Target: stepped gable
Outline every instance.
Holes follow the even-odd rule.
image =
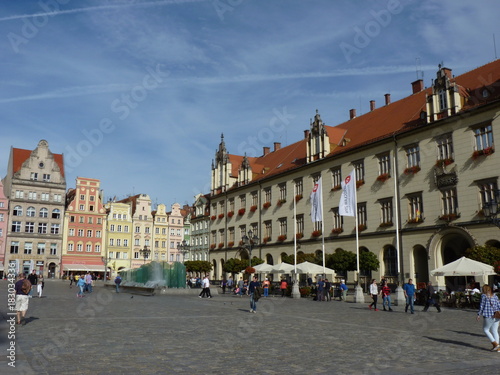
[[[13,172],[12,170],[13,175],[19,171],[22,167],[24,162],[31,156],[33,150],[29,150],[16,148],[12,148],[12,160]],[[65,174],[64,170],[63,155],[61,154],[56,154],[52,153],[54,160],[59,167],[62,178]]]

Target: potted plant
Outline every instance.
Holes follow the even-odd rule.
[[[246,208],[240,208],[238,211],[238,215],[241,216],[243,216],[244,215],[246,210],[244,209]]]
[[[388,227],[393,226],[393,222],[391,221],[387,222],[383,222],[379,224],[379,227],[383,228],[384,227]]]
[[[271,241],[271,237],[267,236],[269,237],[265,237],[263,240],[263,243],[266,244]]]
[[[417,217],[413,218],[410,218],[408,221],[408,223],[412,224],[416,223],[419,223],[423,222],[423,218],[421,217]]]
[[[473,160],[475,160],[479,157],[485,155],[483,156],[488,156],[494,153],[495,151],[493,146],[491,146],[481,150],[477,150],[473,152],[472,157]]]
[[[233,241],[229,241],[231,242],[228,242],[228,247],[231,248],[234,246],[234,242]]]
[[[224,242],[223,244],[222,242],[218,244],[218,248],[220,249],[224,247]]]
[[[255,273],[255,268],[254,268],[250,266],[249,266],[245,268],[245,273],[247,274],[251,274]]]
[[[277,241],[282,242],[286,240],[287,236],[285,235],[280,235],[277,237]]]
[[[265,209],[267,209],[271,206],[271,202],[266,202],[263,204],[263,208]]]
[[[317,238],[317,237],[321,236],[322,233],[321,230],[315,230],[311,233],[311,237]]]
[[[295,196],[295,200],[296,202],[300,201],[303,197],[303,196],[302,194],[298,194]]]
[[[404,174],[409,175],[418,173],[421,169],[420,166],[411,166],[413,167],[409,167],[404,170]]]
[[[211,250],[215,249],[216,245],[215,244],[211,244],[210,247],[210,249],[213,249]]]
[[[331,232],[332,234],[337,235],[343,232],[343,229],[341,228],[333,228]]]
[[[390,178],[390,174],[388,173],[383,173],[379,175],[376,180],[382,182],[384,182]]]
[[[212,221],[216,220],[216,216],[214,215],[212,215],[211,218]]]
[[[286,203],[286,199],[279,199],[277,202],[277,206],[280,207],[285,203]]]
[[[359,224],[358,227],[358,231],[361,231],[359,232],[366,230],[367,228],[366,224]]]
[[[365,184],[365,183],[364,179],[360,179],[362,180],[357,180],[356,183],[356,188],[358,188]]]
[[[336,185],[332,187],[331,190],[332,191],[342,190],[341,189],[341,185]]]
[[[447,158],[445,159],[441,159],[437,160],[435,166],[439,168],[441,167],[445,167],[453,163],[454,161],[454,159],[452,158]]]
[[[257,209],[257,205],[253,205],[250,207],[250,211],[252,212],[255,212]]]
[[[441,220],[449,222],[453,221],[459,218],[460,216],[460,214],[455,213],[451,213],[449,214],[444,214],[439,217],[439,220]]]
[[[296,236],[297,241],[298,240],[304,237],[303,233],[297,233]]]
[[[223,219],[224,217],[224,213],[222,213],[218,215],[219,220],[220,219]]]
[[[234,216],[234,211],[229,211],[228,214],[229,219],[230,218]]]

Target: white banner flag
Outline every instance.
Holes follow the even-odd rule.
[[[355,169],[345,179],[341,184],[342,189],[342,193],[341,198],[339,204],[339,214],[342,216],[356,216],[356,180]]]
[[[311,201],[311,216],[312,222],[322,222],[322,181],[321,176],[317,181],[314,186],[310,197]]]

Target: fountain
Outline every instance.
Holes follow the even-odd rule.
[[[126,289],[133,289],[147,291],[153,291],[156,289],[161,289],[164,294],[167,288],[186,288],[186,270],[184,264],[177,262],[170,264],[167,262],[159,262],[154,261],[143,265],[139,268],[135,269],[131,269],[120,272],[122,279],[122,286]]]

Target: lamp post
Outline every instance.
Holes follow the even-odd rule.
[[[488,202],[483,205],[483,213],[485,217],[488,221],[494,225],[495,225],[500,228],[500,218],[497,217],[498,213],[499,204],[500,196],[500,190],[497,190],[494,197]]]
[[[145,264],[147,257],[148,259],[151,252],[151,250],[147,248],[146,244],[144,247],[144,248],[139,250],[140,254],[143,256],[144,260],[144,264]]]
[[[254,235],[252,230],[251,229],[248,231],[248,235],[243,235],[242,239],[249,253],[249,265],[251,268],[252,251],[255,244],[258,244],[259,240],[259,238],[255,235]]]
[[[183,240],[182,242],[177,245],[177,250],[183,254],[183,261],[185,261],[186,255],[186,254],[190,252],[191,246],[187,244],[186,240]]]

